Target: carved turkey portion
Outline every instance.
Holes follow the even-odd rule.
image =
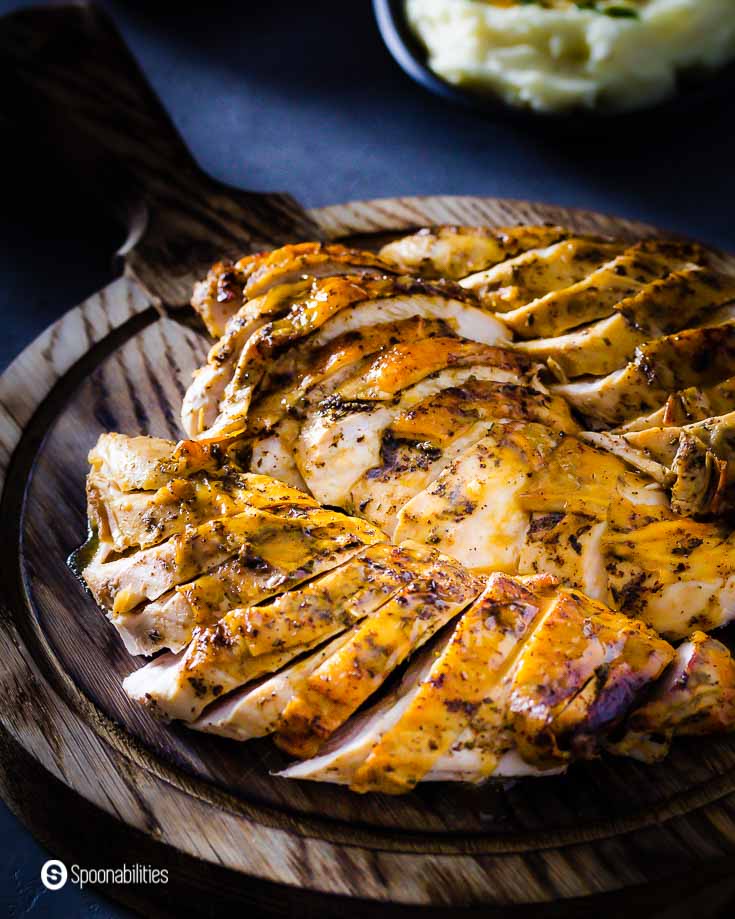
[[[96,601],[106,611],[131,653],[151,654],[165,647],[175,652],[187,645],[196,629],[212,625],[233,607],[266,599],[334,567],[367,546],[386,539],[371,523],[320,507],[312,498],[274,479],[243,472],[231,454],[190,442],[174,443],[157,439],[105,434],[90,454],[91,471],[88,480],[88,514],[93,536],[78,554],[76,563]]]
[[[549,577],[518,579],[499,574],[491,576],[481,597],[462,615],[432,651],[419,656],[394,694],[367,711],[330,740],[319,756],[290,767],[282,774],[292,778],[338,782],[358,791],[407,792],[420,782],[434,779],[479,782],[495,776],[541,775],[564,770],[572,760],[595,757],[606,736],[624,722],[628,709],[644,688],[654,685],[674,657],[674,649],[645,626],[612,611],[577,592],[562,589]]]
[[[159,655],[126,678],[125,691],[154,715],[239,741],[271,734],[279,748],[302,761],[281,772],[285,777],[342,783],[359,792],[405,793],[422,781],[469,781],[555,774],[579,760],[617,753],[652,762],[664,756],[677,736],[735,730],[735,663],[725,643],[707,634],[735,620],[735,278],[727,260],[694,244],[664,239],[618,240],[580,235],[560,227],[433,227],[390,242],[379,252],[307,242],[216,266],[194,292],[193,305],[216,341],[183,400],[184,441],[104,434],[91,452],[87,491],[91,538],[74,563],[132,654]]]

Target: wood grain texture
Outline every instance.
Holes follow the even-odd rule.
[[[638,902],[676,907],[679,916],[695,890],[702,913],[704,879],[713,905],[720,898],[735,859],[735,742],[727,737],[679,744],[668,761],[654,768],[620,760],[578,765],[567,777],[480,789],[428,784],[402,799],[355,795],[337,787],[290,783],[268,775],[285,761],[268,741],[240,744],[157,723],[126,699],[119,682],[137,663],[125,653],[114,631],[65,566],[64,558],[83,536],[86,453],[103,429],[178,437],[178,408],[189,374],[203,356],[208,342],[183,324],[161,316],[135,281],[123,278],[63,317],[18,358],[0,380],[0,468],[3,478],[3,547],[0,690],[3,698],[0,781],[5,798],[54,846],[92,864],[100,833],[113,834],[104,845],[130,859],[135,851],[178,866],[168,902],[130,899],[163,916],[175,903],[178,916],[196,911],[191,893],[204,898],[216,875],[222,903],[242,899],[275,911],[311,907],[319,915],[369,914],[371,903],[421,906],[427,912],[442,906],[534,916],[588,914],[590,896],[601,915],[618,915],[627,889]],[[331,207],[311,213],[327,238],[381,236],[425,224],[445,222],[502,224],[553,219],[584,230],[640,236],[651,228],[592,214],[492,199],[408,198]],[[29,790],[46,776],[58,804],[57,814],[38,809]],[[69,831],[80,811],[94,825],[87,847]],[[316,904],[308,893],[334,896]],[[356,898],[353,908],[336,898]]]

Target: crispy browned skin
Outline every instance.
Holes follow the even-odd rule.
[[[533,362],[510,350],[449,336],[438,336],[413,342],[400,343],[383,352],[355,379],[346,381],[339,389],[339,394],[343,399],[360,401],[365,400],[387,400],[441,369],[456,367],[487,365],[503,370],[514,370],[519,376],[528,374],[534,367]]]
[[[308,338],[318,345],[323,343],[317,333],[339,314],[362,305],[386,303],[386,319],[425,317],[446,319],[471,338],[476,337],[467,331],[470,323],[460,324],[458,313],[480,321],[479,341],[487,341],[487,334],[493,335],[491,341],[509,338],[506,328],[487,311],[482,311],[473,295],[460,287],[443,281],[429,282],[408,278],[380,278],[352,275],[345,275],[278,286],[261,298],[248,302],[231,321],[225,335],[210,352],[207,364],[198,371],[186,394],[182,408],[182,422],[190,435],[221,440],[246,428],[248,411],[254,394],[262,384],[274,360],[288,348]]]
[[[469,380],[461,386],[449,388],[406,411],[393,422],[390,429],[394,436],[420,440],[429,440],[440,445],[450,442],[466,427],[479,421],[490,420],[527,420],[549,425],[567,433],[579,431],[579,425],[571,416],[566,401],[530,387],[511,383],[476,380]]]
[[[296,346],[280,359],[274,360],[263,381],[261,394],[256,398],[248,417],[248,434],[253,435],[270,430],[288,413],[301,414],[308,403],[310,391],[329,380],[337,377],[369,355],[392,348],[401,343],[447,336],[452,332],[450,326],[443,321],[418,317],[362,328],[346,332],[316,350]]]
[[[337,244],[324,244],[315,242],[284,246],[277,250],[249,255],[234,263],[220,262],[214,265],[206,279],[196,285],[191,304],[201,317],[210,334],[216,339],[223,335],[228,323],[246,301],[261,296],[276,285],[290,283],[303,276],[319,277],[342,274],[392,274],[395,269],[389,262],[372,252],[348,248]]]
[[[291,701],[284,712],[276,737],[278,745],[297,756],[313,755],[322,743],[378,688],[395,667],[473,600],[482,585],[457,563],[434,552],[415,581],[356,629],[351,641],[311,675],[303,691]]]
[[[551,577],[517,578],[496,574],[489,579],[484,594],[462,614],[450,632],[417,659],[393,694],[366,711],[352,729],[345,728],[317,758],[295,766],[283,773],[290,777],[343,782],[354,790],[399,794],[411,790],[418,782],[440,778],[479,782],[491,777],[559,771],[575,760],[598,756],[610,732],[621,726],[643,691],[654,685],[674,656],[674,649],[649,629],[576,592],[565,590]]]
[[[608,744],[608,748],[618,754],[632,756],[646,762],[654,762],[666,757],[674,737],[727,732],[735,729],[735,662],[729,650],[724,644],[700,631],[696,632],[677,649],[676,657],[665,676],[654,688],[646,702],[628,716],[622,738]]]
[[[577,755],[589,756],[597,751],[600,737],[622,719],[641,689],[658,678],[673,656],[672,647],[644,625],[612,611],[578,592],[561,590],[540,627],[530,636],[514,679],[510,705],[514,735],[524,760],[540,766],[551,766],[561,758]]]
[[[647,484],[643,478],[617,489],[610,504],[605,562],[611,594],[615,604],[633,616],[640,616],[665,636],[681,639],[696,629],[713,629],[730,621],[733,616],[732,584],[735,573],[735,538],[724,522],[697,521],[674,514],[664,501],[643,504],[638,497]]]
[[[728,263],[694,244],[656,238],[635,242],[581,236],[559,227],[436,227],[404,237],[377,254],[334,244],[302,243],[216,265],[195,292],[194,303],[217,342],[186,396],[182,417],[193,439],[177,445],[152,438],[103,437],[89,458],[88,511],[98,539],[83,568],[89,585],[134,654],[170,649],[126,680],[128,693],[160,715],[239,739],[272,734],[283,749],[309,760],[286,774],[345,783],[356,790],[400,793],[428,780],[472,780],[552,773],[607,749],[649,760],[662,756],[676,734],[730,730],[735,724],[735,665],[727,648],[704,633],[735,619],[735,536],[732,525],[735,426],[735,279],[722,273]]]

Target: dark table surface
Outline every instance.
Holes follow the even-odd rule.
[[[460,194],[517,197],[599,210],[643,220],[735,251],[735,123],[732,107],[699,111],[663,125],[653,118],[631,135],[612,122],[605,133],[592,136],[490,121],[429,96],[402,74],[383,47],[367,0],[258,4],[210,0],[206,3],[105,2],[200,164],[218,179],[253,190],[287,190],[309,207],[356,199],[411,194]],[[31,137],[4,138],[0,179],[0,308],[5,319],[0,345],[0,369],[59,315],[114,278],[113,254],[123,234],[83,192],[59,180]],[[67,886],[60,892],[46,891],[39,882],[40,868],[48,855],[4,808],[0,814],[0,911],[11,917],[123,916],[127,914],[95,894]],[[0,0],[0,14],[34,4]]]

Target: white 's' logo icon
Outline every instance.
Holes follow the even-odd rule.
[[[67,869],[63,862],[56,860],[49,860],[43,866],[41,872],[41,880],[45,887],[50,890],[57,890],[63,887],[67,881],[68,875]]]

